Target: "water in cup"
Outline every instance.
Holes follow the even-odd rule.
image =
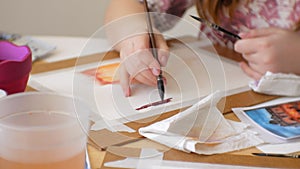
[[[0,168],[3,169],[84,169],[86,144],[87,136],[87,131],[89,127],[88,119],[89,109],[76,101],[76,110],[74,107],[75,102],[70,98],[63,96],[58,96],[54,94],[37,94],[39,95],[23,93],[25,94],[17,94],[0,99],[0,106],[5,103],[10,104],[21,101],[21,98],[28,98],[27,105],[24,105],[23,108],[16,108],[15,112],[12,108],[4,107],[4,110],[10,113],[1,113],[0,120]],[[42,106],[35,106],[34,109],[31,105],[37,99],[43,102]],[[42,101],[51,101],[51,106],[44,106],[49,104]]]

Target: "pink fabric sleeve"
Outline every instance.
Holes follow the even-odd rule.
[[[172,28],[180,19],[184,14],[186,10],[194,4],[194,0],[147,0],[150,11],[153,12],[154,23],[156,28],[157,29],[162,32]],[[143,0],[139,0],[139,2],[143,3]]]

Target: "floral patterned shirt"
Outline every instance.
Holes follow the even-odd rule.
[[[267,27],[276,27],[288,29],[294,29],[295,25],[300,21],[300,0],[240,0],[236,10],[235,11],[232,18],[227,15],[221,16],[220,21],[220,26],[232,32],[237,34],[251,29]],[[178,21],[177,17],[169,17],[174,15],[180,17],[184,14],[186,10],[194,4],[194,0],[148,0],[148,4],[150,8],[150,10],[157,13],[154,19],[156,28],[162,31],[172,28]],[[204,33],[213,43],[220,44],[232,48],[234,42],[228,38],[224,38],[225,35],[212,30],[204,25],[200,25],[200,32]]]

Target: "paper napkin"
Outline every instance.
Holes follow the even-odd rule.
[[[216,105],[220,99],[224,96],[224,93],[218,91],[201,100],[189,108],[172,117],[143,128],[140,128],[139,133],[144,136],[150,139],[170,147],[173,148],[188,152],[194,152],[200,154],[204,154],[208,155],[228,152],[242,149],[262,144],[263,142],[255,133],[247,129],[247,126],[240,122],[236,122],[225,119],[221,112],[217,109]]]
[[[249,86],[256,92],[267,94],[275,95],[288,96],[300,96],[300,76],[298,76],[294,74],[290,74],[276,73],[266,72],[266,74],[258,81],[253,81],[249,83]]]

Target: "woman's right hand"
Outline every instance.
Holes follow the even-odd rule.
[[[143,84],[152,86],[156,86],[156,79],[160,72],[160,66],[166,66],[169,55],[169,49],[166,42],[161,34],[155,34],[159,62],[154,58],[151,52],[149,40],[149,34],[145,33],[138,35],[132,36],[120,42],[119,47],[121,61],[120,68],[120,84],[126,97],[131,96],[132,92],[131,91],[130,85],[133,79],[138,82]]]
[[[240,65],[244,72],[249,76],[258,81],[267,71],[274,73],[291,73],[299,75],[300,73],[300,69],[297,63],[300,63],[299,50],[300,38],[299,33],[289,30],[278,28],[271,27],[267,28],[254,29],[244,33],[239,34],[243,38],[235,43],[235,51],[240,52],[247,61],[247,63],[243,62]]]

